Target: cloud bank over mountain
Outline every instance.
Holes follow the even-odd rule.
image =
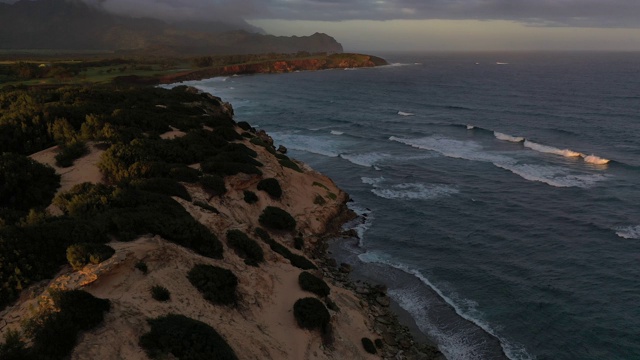
[[[113,13],[138,17],[152,17],[170,21],[191,20],[220,20],[233,21],[241,19],[321,20],[326,21],[367,20],[421,19],[482,20],[508,20],[536,26],[617,27],[640,28],[640,1],[633,0],[438,0],[81,0]],[[0,2],[12,3],[16,0],[0,0]],[[81,1],[79,0],[47,0],[51,1]]]

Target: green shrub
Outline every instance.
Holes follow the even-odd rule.
[[[180,315],[170,314],[165,316],[148,320],[152,330],[140,337],[140,345],[151,359],[166,358],[170,355],[178,359],[188,360],[207,359],[234,360],[238,359],[234,351],[222,337],[212,327],[205,323]]]
[[[44,314],[39,320],[39,324],[32,328],[33,341],[32,352],[39,357],[46,354],[46,359],[64,359],[71,353],[76,344],[78,333],[92,329],[103,321],[105,312],[110,310],[110,300],[96,298],[86,292],[79,290],[52,292],[54,304],[60,311]]]
[[[234,249],[238,255],[244,259],[247,265],[258,266],[259,263],[264,261],[264,254],[262,249],[256,241],[250,238],[243,232],[239,230],[229,230],[227,233],[227,244]]]
[[[375,346],[379,349],[382,349],[384,347],[384,343],[382,339],[378,338],[379,339],[375,339],[374,344],[375,342]]]
[[[253,144],[263,147],[272,154],[276,155],[276,150],[270,145],[258,137],[254,137],[249,141]]]
[[[152,298],[158,301],[165,302],[169,300],[170,298],[170,293],[168,289],[162,286],[158,285],[151,287],[151,292]]]
[[[298,172],[303,173],[303,171],[296,163],[289,159],[282,159],[278,162],[284,167],[286,167],[294,170]]]
[[[56,174],[53,168],[41,164],[25,156],[12,153],[2,153],[0,156],[0,185],[0,202],[1,206],[18,210],[28,210],[31,208],[48,206],[56,192],[60,184],[60,176]]]
[[[307,270],[318,269],[313,263],[303,256],[292,253],[287,247],[283,245],[272,239],[269,235],[264,229],[260,228],[256,228],[255,233],[266,243],[270,246],[271,250],[281,255],[290,261],[292,265],[299,268],[303,270]]]
[[[320,195],[316,195],[316,197],[314,199],[314,203],[315,205],[319,205],[321,206],[326,204],[326,200]]]
[[[201,208],[212,212],[216,214],[219,214],[219,211],[214,207],[202,201],[194,201],[193,204]]]
[[[294,247],[298,250],[302,250],[304,247],[304,239],[301,237],[298,237],[294,238]]]
[[[371,354],[376,354],[377,352],[376,348],[372,340],[368,338],[364,337],[361,340],[364,350]]]
[[[215,175],[207,175],[200,178],[199,181],[203,187],[205,191],[214,196],[220,196],[226,193],[227,191],[224,180],[222,177]]]
[[[291,254],[287,257],[290,261],[292,265],[303,270],[308,270],[317,269],[317,267],[310,261],[305,257],[297,254],[291,253],[289,253]]]
[[[318,182],[313,182],[313,184],[311,185],[315,186],[320,187],[328,191],[329,191],[329,188],[323,184],[322,184]]]
[[[16,331],[8,330],[5,336],[4,343],[0,343],[0,359],[7,360],[25,360],[34,359],[28,351],[25,344],[20,337],[20,333]]]
[[[135,268],[141,271],[142,273],[146,275],[148,272],[148,267],[145,262],[141,261],[140,261],[135,264]]]
[[[174,179],[178,181],[190,183],[196,183],[198,180],[201,174],[200,170],[194,169],[187,166],[178,166],[172,167],[169,171],[169,176]]]
[[[189,281],[202,293],[205,299],[215,304],[231,305],[235,305],[237,301],[236,289],[238,282],[237,277],[229,270],[211,265],[200,264],[195,266],[189,271],[188,276]]]
[[[251,126],[248,122],[242,121],[241,121],[237,123],[237,126],[246,131],[252,130],[250,129],[252,128]]]
[[[330,314],[322,302],[316,298],[309,297],[297,300],[294,305],[294,316],[299,326],[303,328],[312,330],[317,329],[324,330],[329,325],[330,319]]]
[[[249,204],[252,204],[258,202],[259,199],[258,199],[257,195],[253,192],[248,190],[244,190],[243,195],[244,193],[244,201]]]
[[[131,182],[132,186],[140,190],[161,194],[171,196],[177,196],[187,201],[191,201],[191,197],[190,195],[184,186],[173,179],[163,178],[150,178],[148,179],[139,179]]]
[[[115,252],[115,250],[107,245],[91,243],[79,243],[68,247],[66,252],[68,261],[74,270],[79,270],[89,263],[97,264],[110,258]]]
[[[327,297],[330,293],[330,289],[328,285],[321,279],[307,272],[302,272],[299,276],[298,281],[301,288],[306,291],[311,292],[321,297]]]
[[[250,164],[231,162],[221,162],[210,161],[201,163],[201,167],[202,171],[209,174],[213,174],[221,176],[229,176],[236,175],[240,173],[262,175],[262,171],[261,171],[255,166]]]
[[[257,185],[257,189],[267,192],[271,197],[278,199],[282,196],[282,190],[279,183],[277,179],[273,178],[268,178],[260,181]]]
[[[63,145],[60,147],[60,151],[55,157],[56,165],[63,168],[72,166],[75,160],[80,158],[85,155],[89,152],[88,148],[84,142],[74,142],[67,145]]]
[[[336,200],[337,199],[337,195],[331,192],[326,195],[332,200]]]
[[[260,224],[268,228],[278,230],[291,231],[295,230],[296,225],[296,221],[289,213],[282,209],[275,207],[268,206],[270,207],[265,208],[259,219]]]

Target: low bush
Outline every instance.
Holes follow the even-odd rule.
[[[60,151],[55,157],[56,165],[64,168],[72,166],[75,160],[80,158],[85,155],[88,154],[89,150],[84,142],[74,142],[67,145],[60,146]]]
[[[215,175],[205,175],[199,179],[200,184],[201,184],[205,191],[214,196],[220,196],[226,193],[227,191],[224,180],[222,177]]]
[[[191,168],[187,166],[178,166],[172,167],[169,171],[169,176],[174,179],[182,182],[193,183],[197,182],[201,174],[199,170]]]
[[[251,126],[248,122],[242,121],[241,121],[237,123],[237,126],[246,131],[252,130],[250,129],[252,128]]]
[[[371,339],[364,337],[361,340],[364,350],[371,354],[376,354],[377,352],[376,347]]]
[[[243,192],[244,196],[244,201],[249,204],[252,204],[258,202],[258,200],[259,200],[257,196],[254,192],[247,190],[246,190]]]
[[[306,291],[311,292],[321,297],[327,297],[330,293],[330,289],[328,285],[321,279],[307,272],[302,272],[299,276],[298,281],[301,288]]]
[[[320,195],[316,195],[316,197],[314,199],[314,203],[315,205],[319,205],[321,206],[326,204],[326,200]]]
[[[264,229],[260,228],[256,228],[255,233],[266,243],[270,246],[271,250],[281,255],[290,261],[292,265],[303,270],[307,270],[318,269],[313,263],[303,256],[292,253],[287,247],[283,245],[272,239],[269,235]]]
[[[176,196],[188,201],[192,201],[190,195],[184,186],[173,179],[165,178],[150,178],[148,179],[141,179],[132,181],[130,185],[140,190],[161,194],[171,196]]]
[[[298,172],[303,173],[303,171],[296,163],[289,159],[282,159],[278,162],[284,167],[286,167],[294,170]]]
[[[215,304],[231,305],[235,305],[237,301],[236,289],[238,284],[237,277],[229,270],[211,265],[200,264],[193,267],[189,272],[187,276],[192,285],[200,291],[205,299]]]
[[[158,301],[165,302],[169,300],[170,298],[170,293],[168,289],[162,286],[158,285],[151,287],[151,292],[152,298]]]
[[[310,329],[310,330],[319,329],[323,331],[329,325],[330,319],[330,314],[322,302],[318,299],[309,297],[297,300],[294,305],[294,316],[298,324],[301,328]]]
[[[384,347],[384,343],[382,339],[378,338],[379,339],[375,339],[374,344],[375,342],[375,346],[379,349],[382,349]]]
[[[219,214],[219,211],[214,207],[202,201],[194,201],[193,204],[201,208],[212,212],[216,214]]]
[[[222,336],[217,333],[212,327],[205,323],[178,314],[170,314],[165,316],[148,320],[152,330],[140,337],[140,344],[150,358],[155,359],[171,356],[180,359],[187,359],[191,360],[202,359],[237,360],[238,358],[235,353]]]
[[[273,178],[268,178],[260,181],[257,185],[257,189],[263,191],[267,192],[271,197],[278,199],[282,196],[282,190],[279,183],[277,179]]]
[[[66,251],[68,261],[75,271],[83,268],[87,263],[97,264],[110,258],[115,252],[115,250],[107,245],[91,243],[78,243],[68,247]]]
[[[298,250],[302,250],[304,247],[304,239],[301,237],[298,237],[294,238],[294,247]]]
[[[270,145],[263,140],[258,137],[254,137],[249,141],[253,144],[264,147],[264,148],[272,154],[276,155],[276,151],[273,146]]]
[[[103,321],[105,312],[110,310],[110,301],[106,299],[99,299],[86,292],[78,290],[62,291],[52,293],[53,305],[60,310],[44,314],[38,320],[38,324],[30,329],[33,339],[32,353],[39,358],[46,353],[46,359],[64,359],[70,354],[76,344],[79,332],[92,329]]]
[[[139,270],[144,274],[146,275],[148,272],[148,268],[145,262],[141,261],[140,261],[135,264],[135,268]]]
[[[270,207],[265,208],[263,212],[259,218],[259,223],[265,227],[277,230],[291,231],[295,230],[296,225],[296,221],[289,213],[282,209],[275,207],[268,206]]]
[[[238,255],[244,259],[246,264],[252,266],[258,266],[259,263],[264,261],[264,254],[262,249],[256,241],[250,238],[243,232],[239,230],[229,230],[227,233],[227,244],[234,249]]]
[[[201,167],[202,171],[209,174],[213,174],[221,176],[229,176],[236,175],[240,173],[262,175],[262,171],[259,170],[256,166],[249,164],[244,163],[228,162],[224,162],[209,161],[201,163]]]

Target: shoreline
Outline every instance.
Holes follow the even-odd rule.
[[[363,313],[368,316],[372,324],[372,329],[385,344],[380,355],[383,359],[411,359],[434,360],[446,360],[444,354],[439,350],[438,343],[420,330],[415,320],[408,311],[403,308],[387,294],[387,285],[363,273],[355,272],[350,264],[344,263],[338,263],[330,249],[333,242],[346,241],[352,237],[348,236],[348,231],[343,231],[343,225],[356,218],[356,214],[348,208],[345,201],[337,215],[326,224],[326,232],[320,235],[320,239],[312,250],[312,255],[325,279],[329,279],[334,285],[349,291],[360,299]]]

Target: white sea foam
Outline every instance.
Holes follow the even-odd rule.
[[[475,129],[475,126],[471,125],[466,125],[466,129],[468,130],[472,130]]]
[[[636,225],[638,226],[634,226],[620,227],[616,229],[616,233],[619,237],[627,239],[640,239],[640,225]]]
[[[344,132],[333,130],[330,132],[332,135],[336,135],[339,136],[344,134]]]
[[[408,112],[398,111],[398,113],[397,114],[401,116],[413,116],[416,114]]]
[[[607,179],[607,175],[597,174],[571,174],[566,168],[555,166],[524,164],[494,164],[496,166],[509,171],[527,180],[541,182],[554,187],[572,187],[589,188],[594,186],[599,182]]]
[[[366,177],[361,177],[361,179],[362,183],[374,186],[378,186],[379,185],[385,181],[385,178],[383,177],[374,178]]]
[[[451,139],[439,136],[434,136],[422,138],[409,139],[392,136],[388,140],[399,142],[417,148],[425,150],[429,150],[437,152],[448,157],[477,161],[491,162],[496,163],[511,163],[515,161],[512,158],[498,154],[495,154],[484,151],[481,145],[473,141],[467,141]]]
[[[484,316],[477,308],[477,302],[466,299],[460,299],[455,293],[450,296],[448,296],[438,287],[419,271],[411,268],[403,264],[396,263],[387,259],[387,256],[369,251],[358,256],[360,260],[366,263],[376,263],[386,265],[402,271],[417,278],[423,283],[437,293],[439,297],[452,307],[458,315],[478,326],[499,340],[502,347],[508,358],[514,360],[528,360],[533,358],[521,345],[513,344],[499,336],[491,326],[484,320]],[[455,334],[444,339],[438,338],[439,331],[434,334],[438,339],[438,343],[444,345],[442,350],[448,359],[460,359],[464,360],[471,359],[479,359],[477,353],[473,350],[477,347],[462,338],[458,338]],[[424,301],[417,299],[409,293],[408,297],[397,296],[397,292],[390,291],[389,294],[404,308],[411,313],[414,319],[419,318],[419,314],[426,310]],[[422,331],[429,333],[429,327],[432,325],[420,321],[418,324]]]
[[[440,329],[437,325],[429,321],[428,314],[430,304],[424,300],[418,289],[404,289],[402,290],[390,289],[387,294],[393,299],[405,310],[410,313],[421,331],[429,335],[438,343],[440,351],[445,355],[447,359],[472,360],[476,360],[482,344],[473,344],[471,335],[461,329],[456,329],[456,331],[448,331]]]
[[[375,195],[383,198],[390,199],[413,200],[428,200],[444,196],[448,196],[460,192],[456,189],[447,185],[426,184],[420,183],[405,183],[403,184],[398,184],[385,188],[375,188],[371,190]]]
[[[341,143],[330,138],[323,137],[309,136],[294,133],[274,132],[270,132],[271,137],[278,143],[281,144],[290,149],[298,150],[313,153],[330,157],[339,157],[339,150],[342,144]]]
[[[428,200],[445,196],[449,196],[460,192],[453,187],[448,185],[436,184],[412,183],[393,184],[389,185],[385,184],[386,180],[384,177],[373,178],[367,177],[362,177],[361,181],[365,184],[371,185],[373,187],[372,192],[379,197],[387,199],[416,200]]]
[[[506,134],[495,131],[494,130],[494,135],[497,139],[505,141],[514,142],[523,142],[525,139],[522,137],[516,137]]]
[[[366,167],[371,167],[383,159],[391,157],[391,155],[384,153],[373,152],[371,153],[365,153],[357,154],[359,153],[349,154],[340,154],[340,157],[354,164]]]
[[[547,153],[559,155],[566,157],[579,157],[583,155],[578,152],[572,150],[566,149],[560,149],[553,147],[532,142],[528,140],[524,140],[524,146],[535,151],[543,153]]]
[[[606,180],[608,176],[601,174],[576,173],[567,168],[557,166],[525,164],[519,163],[516,159],[503,155],[485,151],[481,145],[472,141],[464,141],[434,136],[430,137],[413,139],[406,139],[394,137],[390,137],[390,140],[400,142],[421,149],[434,151],[448,157],[457,158],[474,161],[488,162],[498,167],[509,171],[527,180],[541,182],[556,187],[575,187],[588,188],[593,186],[600,181]]]
[[[343,226],[344,229],[354,229],[358,236],[359,241],[358,242],[361,247],[363,246],[364,237],[367,230],[369,229],[373,222],[374,218],[373,212],[370,209],[362,207],[355,202],[348,202],[347,207],[355,213],[358,217]]]
[[[589,155],[587,156],[583,155],[583,158],[585,162],[598,165],[604,165],[610,162],[610,160],[593,155]]]

